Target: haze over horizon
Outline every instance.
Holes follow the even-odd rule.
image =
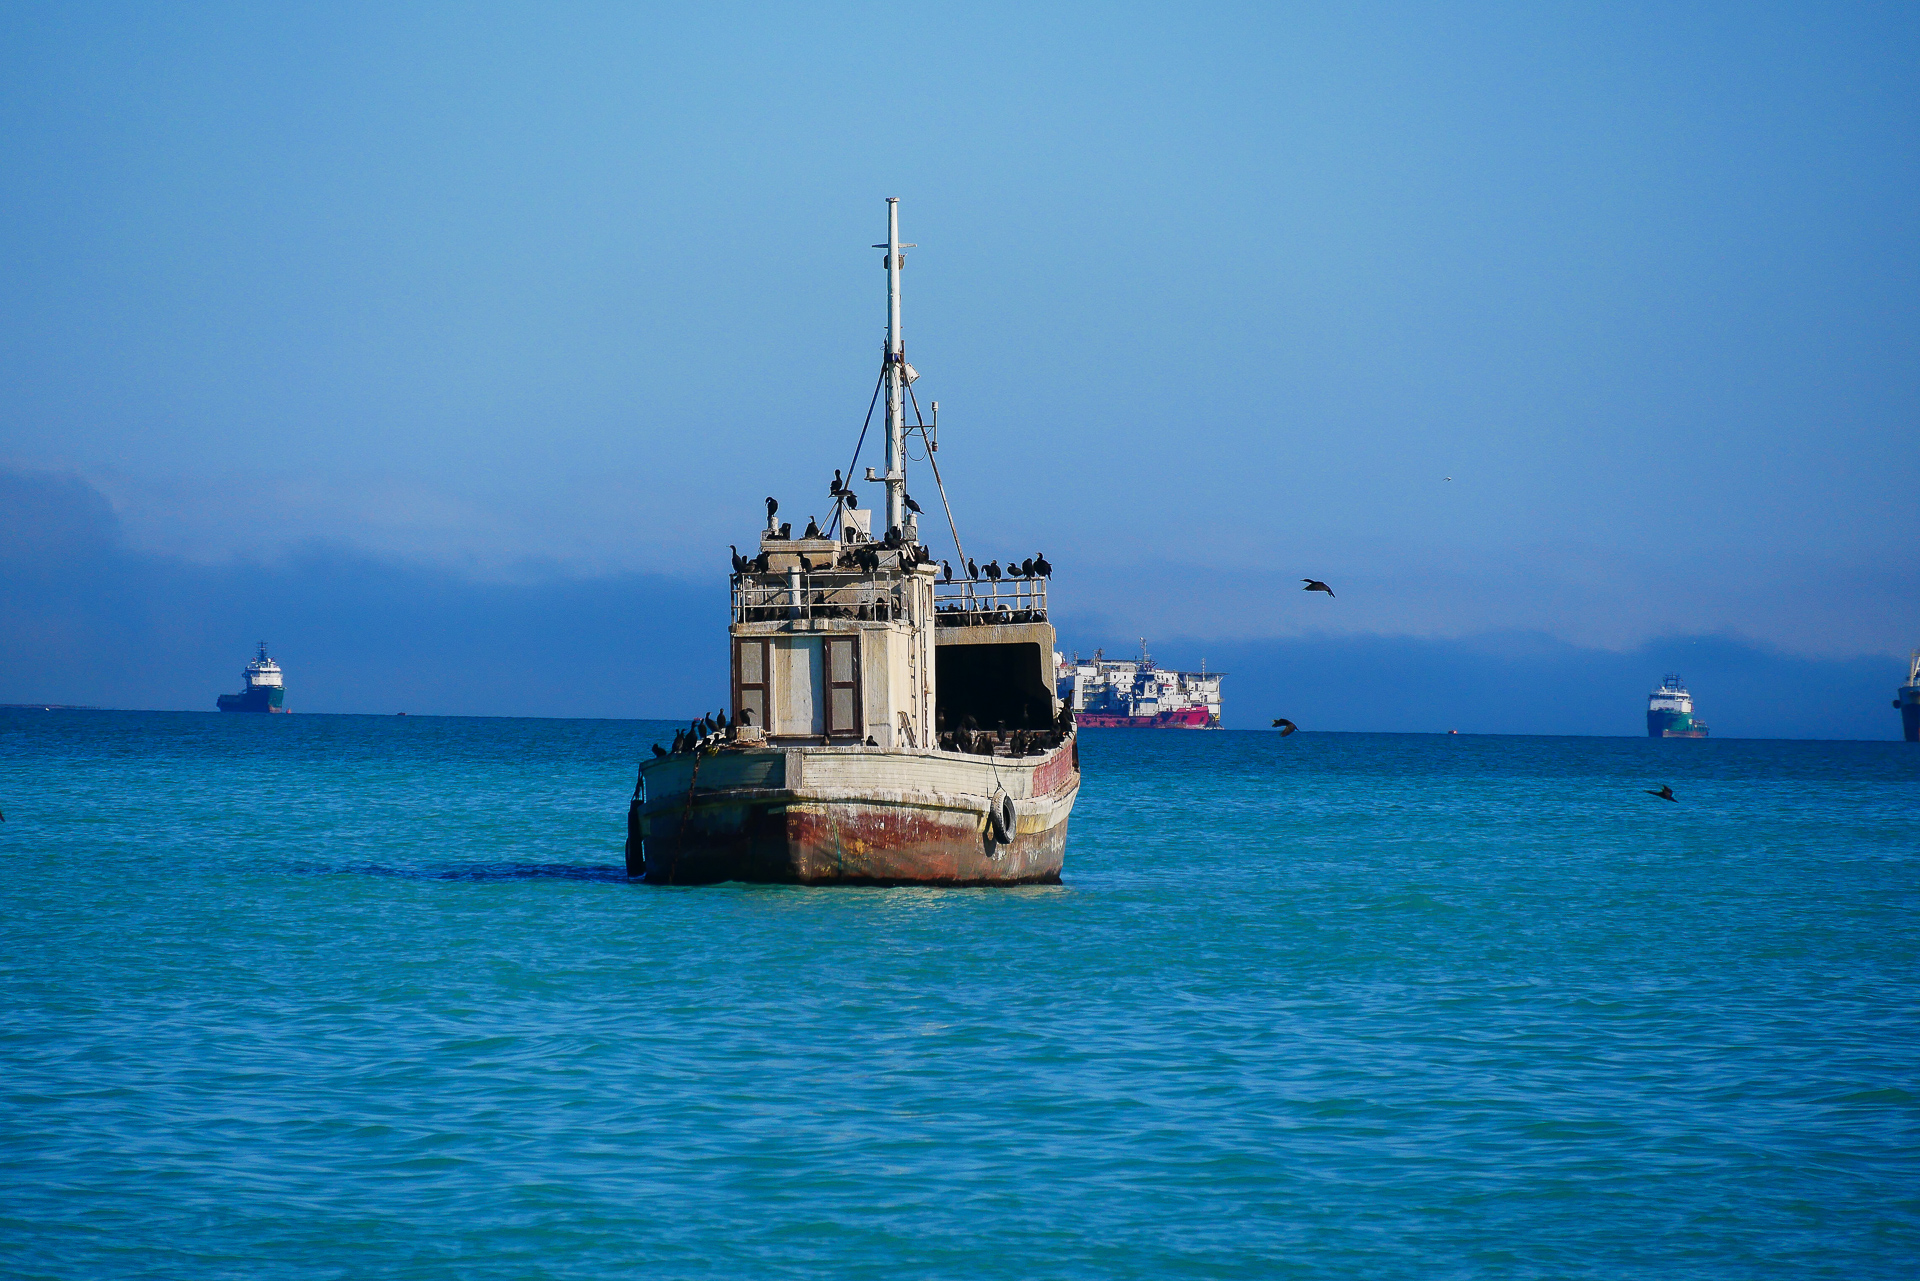
[[[92,8],[28,4],[1,14],[0,491],[65,535],[11,534],[0,699],[84,701],[91,671],[138,706],[187,697],[212,655],[297,625],[319,634],[296,596],[352,613],[355,592],[411,592],[329,633],[340,705],[366,705],[417,637],[457,638],[488,677],[455,702],[504,710],[575,707],[565,679],[504,620],[536,606],[556,635],[596,636],[579,661],[640,667],[709,650],[727,545],[751,542],[768,492],[802,524],[851,450],[878,365],[885,196],[902,197],[907,351],[941,412],[941,462],[966,546],[979,560],[1044,552],[1058,567],[1064,643],[1130,650],[1137,636],[1311,663],[1417,644],[1471,688],[1472,655],[1655,663],[1665,645],[1721,644],[1804,673],[1880,671],[1920,641],[1920,506],[1908,475],[1916,437],[1918,13],[1866,4],[1530,11],[1502,6],[905,8],[403,6]],[[120,575],[91,604],[47,585],[87,573]],[[1898,734],[1881,692],[1861,732]],[[60,648],[82,631],[102,637],[84,666]],[[1333,582],[1337,600],[1298,591],[1302,574]],[[911,486],[931,514],[938,502],[923,466]]]

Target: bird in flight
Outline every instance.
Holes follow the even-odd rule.
[[[1302,581],[1307,585],[1302,590],[1310,592],[1317,591],[1326,593],[1331,598],[1335,597],[1333,591],[1326,583],[1305,577]]]
[[[1284,718],[1273,719],[1272,726],[1280,730],[1282,737],[1288,736],[1296,732],[1297,726],[1289,720]]]
[[[1449,482],[1453,479],[1451,476],[1447,476],[1442,479]]]
[[[1658,798],[1677,803],[1677,799],[1674,795],[1670,785],[1663,784],[1662,788],[1657,791],[1646,789],[1647,794]]]

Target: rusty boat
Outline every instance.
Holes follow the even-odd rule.
[[[830,522],[795,537],[771,500],[755,557],[735,551],[731,592],[729,710],[676,736],[675,749],[643,763],[628,811],[628,873],[654,884],[690,885],[732,881],[808,884],[980,886],[1059,883],[1080,770],[1072,710],[1058,700],[1055,641],[1048,603],[1051,568],[1041,556],[1010,573],[955,573],[949,565],[969,566],[938,467],[937,402],[931,423],[923,421],[901,335],[900,278],[908,247],[899,241],[897,200],[889,198],[886,258],[888,337],[869,415],[885,395],[884,472],[867,467],[865,481],[885,484],[883,533],[852,489],[862,443],[856,443],[844,484],[835,473]],[[939,492],[955,562],[937,561],[921,537],[919,505],[908,495],[906,465],[915,435]]]

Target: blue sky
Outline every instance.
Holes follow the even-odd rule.
[[[967,546],[980,558],[1045,549],[1087,633],[1247,642],[1359,636],[1446,642],[1517,632],[1624,654],[1664,636],[1713,635],[1809,658],[1889,657],[1920,641],[1920,503],[1914,488],[1920,12],[1905,6],[936,6],[26,5],[0,13],[0,467],[78,479],[105,496],[132,552],[208,569],[333,556],[485,588],[652,576],[698,584],[724,572],[725,544],[750,540],[768,492],[804,520],[849,449],[872,385],[885,310],[877,253],[887,195],[902,197],[908,351],[942,410],[942,460]],[[1297,592],[1303,574],[1335,582],[1338,600]]]

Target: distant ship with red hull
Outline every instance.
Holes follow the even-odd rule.
[[[1070,663],[1056,654],[1056,670],[1060,673],[1058,695],[1062,702],[1073,709],[1076,725],[1089,728],[1172,729],[1216,729],[1221,727],[1220,683],[1224,673],[1206,671],[1204,661],[1199,672],[1184,672],[1155,666],[1142,638],[1139,659],[1107,660],[1101,650],[1088,660],[1074,656]]]
[[[1164,728],[1203,729],[1215,727],[1212,718],[1204,707],[1162,712],[1149,716],[1137,716],[1092,712],[1075,712],[1076,724],[1084,727],[1105,728]]]

